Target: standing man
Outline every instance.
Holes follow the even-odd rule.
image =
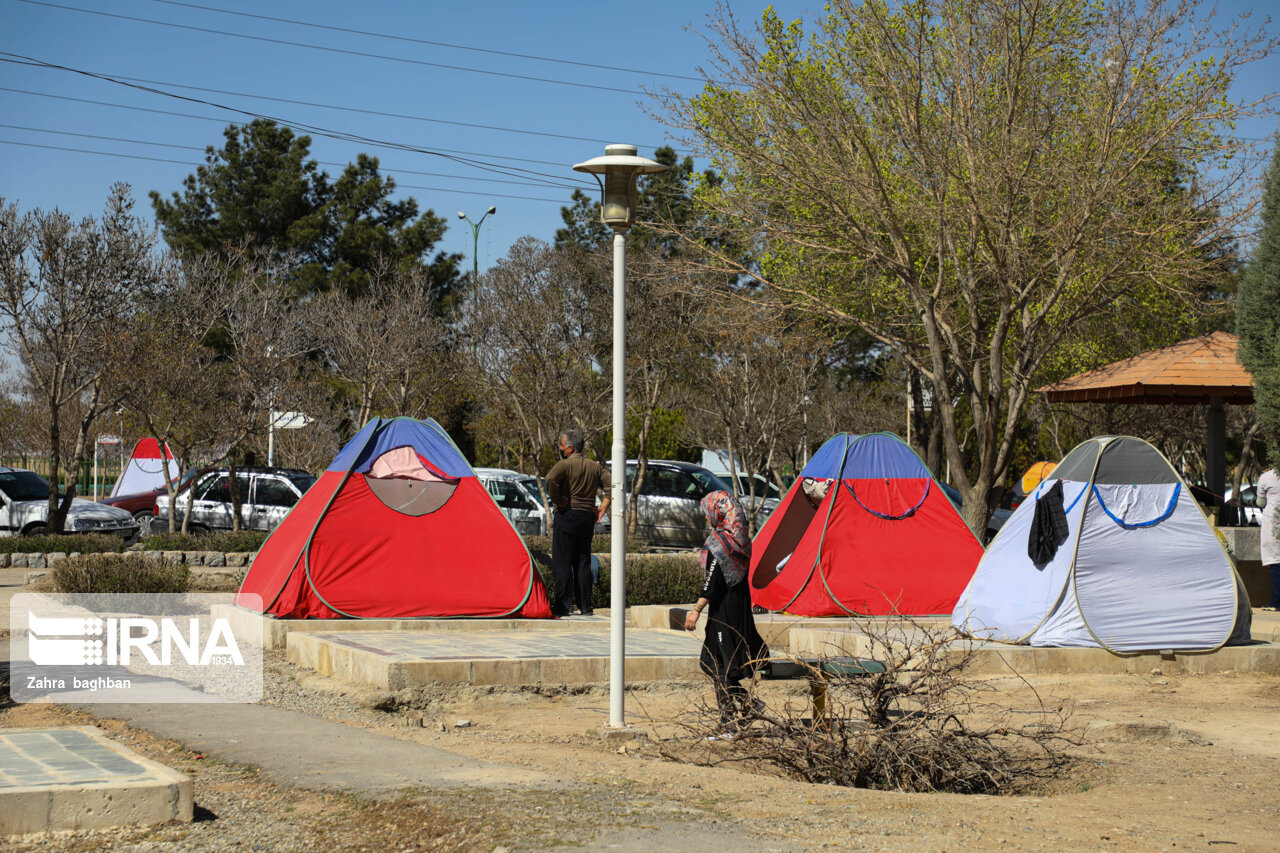
[[[555,509],[552,550],[552,569],[555,586],[555,598],[552,603],[552,616],[561,617],[571,615],[571,606],[575,598],[582,615],[592,615],[590,555],[595,523],[604,516],[610,505],[609,489],[611,485],[609,472],[598,463],[583,456],[584,439],[580,431],[571,429],[561,433],[558,448],[563,458],[547,474],[548,497]],[[597,492],[604,491],[602,504],[596,506]]]

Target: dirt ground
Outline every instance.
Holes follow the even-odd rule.
[[[441,688],[406,697],[424,711],[425,727],[406,728],[403,709],[389,712],[362,709],[350,688],[298,671],[279,660],[269,662],[283,689],[320,700],[333,719],[501,764],[539,770],[565,780],[568,790],[406,791],[394,802],[370,804],[346,796],[280,788],[247,768],[224,765],[117,723],[97,721],[112,737],[195,778],[196,824],[10,839],[14,850],[484,850],[587,846],[608,850],[610,840],[647,834],[661,846],[701,847],[708,827],[751,841],[755,849],[937,851],[997,847],[1015,850],[1280,850],[1280,678],[1237,673],[1200,676],[1061,676],[991,681],[1003,701],[1020,708],[1032,700],[1032,687],[1047,704],[1069,703],[1088,744],[1073,751],[1082,759],[1069,775],[1035,796],[912,794],[835,788],[779,778],[730,764],[709,767],[671,761],[660,754],[674,749],[696,759],[714,758],[721,747],[693,739],[672,722],[710,692],[704,684],[676,684],[637,690],[627,695],[628,721],[649,731],[648,741],[606,744],[597,734],[608,718],[608,695],[602,688],[555,695],[522,690]],[[0,726],[94,722],[78,712],[40,705],[0,708]],[[784,682],[764,685],[764,696],[770,703],[805,702],[801,686]]]

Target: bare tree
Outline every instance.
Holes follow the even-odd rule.
[[[607,417],[605,406],[610,388],[595,357],[588,280],[583,268],[566,251],[558,251],[528,236],[517,241],[500,261],[477,281],[464,310],[463,326],[477,383],[483,389],[486,409],[474,424],[478,437],[495,445],[520,446],[520,464],[531,463],[539,473],[545,473],[551,459],[542,451],[554,445],[560,431],[573,426],[589,437],[598,435]]]
[[[1223,267],[1218,249],[1231,240],[1253,210],[1257,143],[1231,136],[1232,123],[1264,106],[1229,99],[1232,75],[1271,51],[1272,40],[1197,14],[1194,4],[1036,0],[1016,4],[931,0],[905,5],[835,0],[810,33],[767,10],[758,31],[744,31],[725,8],[714,22],[713,57],[701,95],[667,98],[671,117],[724,178],[697,196],[713,219],[736,234],[731,244],[760,248],[751,264],[710,249],[707,263],[749,275],[809,313],[861,331],[892,351],[931,386],[944,444],[973,530],[985,529],[989,492],[1006,474],[1021,413],[1047,360],[1062,347],[1134,314],[1169,316],[1198,304]],[[971,453],[962,452],[966,420],[974,424]]]
[[[367,290],[353,298],[337,288],[319,297],[313,306],[312,324],[328,369],[350,388],[356,405],[356,425],[363,424],[376,412],[388,415],[423,416],[458,373],[451,332],[438,315],[429,270],[417,267],[406,270],[383,257],[370,266]]]
[[[737,474],[747,475],[750,522],[753,532],[759,507],[755,475],[763,472],[780,482],[783,459],[795,462],[790,453],[797,441],[807,441],[804,428],[808,415],[808,406],[817,399],[818,381],[829,353],[829,341],[805,324],[789,320],[774,308],[732,299],[716,298],[709,291],[703,295],[705,310],[690,338],[705,358],[696,382],[689,385],[686,408],[691,414],[689,435],[705,447],[723,447],[729,452],[730,480],[736,495],[740,490]]]
[[[16,206],[0,201],[0,330],[21,360],[26,382],[46,410],[51,477],[55,486],[50,492],[48,520],[53,532],[61,532],[75,492],[75,475],[91,450],[90,433],[97,416],[116,402],[107,378],[116,357],[117,332],[137,309],[154,298],[162,279],[153,253],[154,232],[132,213],[133,203],[127,184],[113,185],[101,221],[89,217],[77,222],[59,211],[19,213]],[[79,404],[79,416],[72,428],[76,438],[68,460],[64,455],[62,435],[66,407],[74,401]],[[65,467],[69,487],[59,504],[56,483]]]

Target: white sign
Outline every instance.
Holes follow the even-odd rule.
[[[311,423],[312,419],[300,412],[273,412],[272,426],[276,429],[297,429],[305,427]]]

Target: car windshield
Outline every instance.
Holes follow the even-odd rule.
[[[16,501],[39,500],[48,500],[50,489],[48,481],[31,471],[0,472],[0,489],[9,500]]]

